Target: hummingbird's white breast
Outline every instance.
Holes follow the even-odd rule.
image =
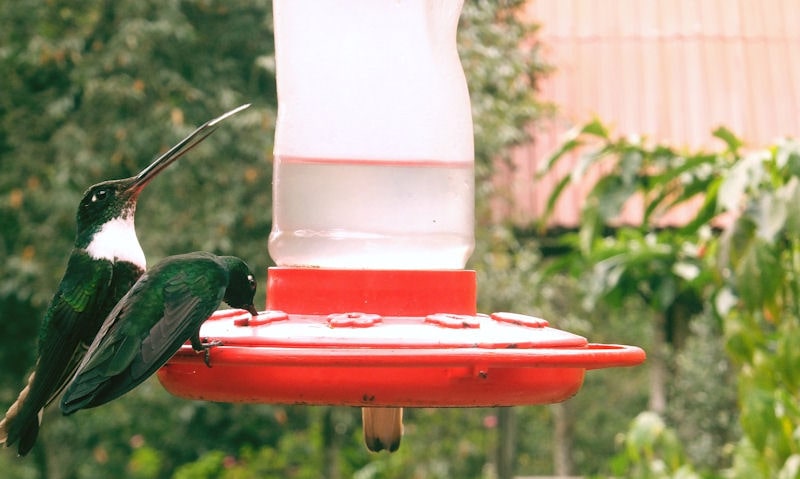
[[[87,248],[88,254],[95,259],[105,259],[113,262],[120,261],[125,261],[138,266],[143,270],[147,269],[145,256],[137,238],[132,214],[129,218],[116,218],[106,222],[94,236]]]

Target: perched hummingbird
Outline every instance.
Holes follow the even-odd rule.
[[[103,182],[90,187],[84,194],[77,211],[77,234],[64,276],[47,310],[39,332],[37,361],[27,383],[0,423],[0,443],[9,447],[18,442],[18,452],[22,457],[29,452],[37,439],[43,409],[59,395],[73,374],[108,313],[144,272],[146,266],[143,252],[136,235],[134,224],[135,209],[139,195],[151,180],[172,163],[213,132],[222,120],[249,106],[244,105],[204,124],[134,177]]]
[[[165,258],[141,277],[133,287],[117,304],[107,317],[78,368],[76,374],[66,388],[60,404],[63,414],[70,415],[78,410],[102,405],[130,391],[154,373],[173,356],[188,339],[196,351],[205,353],[208,366],[208,349],[221,343],[217,341],[203,342],[198,335],[201,325],[219,306],[223,299],[230,307],[246,309],[253,315],[257,314],[253,304],[256,282],[253,274],[240,258],[229,256],[217,256],[202,251]]]
[[[384,449],[390,452],[394,452],[399,448],[403,432],[402,408],[390,407],[362,407],[362,419],[364,438],[367,448],[371,451],[378,452]]]

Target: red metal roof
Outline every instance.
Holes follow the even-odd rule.
[[[526,224],[541,214],[556,179],[572,170],[566,161],[557,173],[537,181],[534,177],[537,167],[561,144],[568,129],[597,117],[612,127],[615,135],[642,135],[655,142],[693,150],[722,148],[710,131],[723,124],[753,147],[767,146],[782,136],[800,137],[800,1],[794,0],[533,0],[525,11],[529,18],[542,26],[539,35],[546,61],[556,69],[541,85],[541,98],[554,103],[559,110],[555,119],[539,124],[532,143],[514,149],[512,156],[517,171],[498,174],[497,183],[511,188],[507,198],[493,201],[496,215],[511,218],[518,224]],[[576,225],[581,199],[593,181],[589,179],[567,191],[556,209],[553,224]],[[629,211],[622,220],[635,222],[635,215]]]

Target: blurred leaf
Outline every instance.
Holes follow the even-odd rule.
[[[194,462],[183,465],[176,469],[172,479],[216,479],[220,477],[223,471],[223,465],[225,458],[225,453],[218,451],[212,451],[206,453]]]
[[[764,174],[762,165],[765,159],[764,153],[758,152],[746,156],[737,162],[728,170],[719,190],[718,199],[721,210],[726,211],[737,211],[739,210],[745,194],[749,189],[756,188]]]
[[[613,151],[613,145],[606,145],[606,146],[596,150],[581,153],[578,158],[578,162],[571,172],[571,178],[573,182],[578,182],[590,167],[605,157],[611,152]]]
[[[713,136],[714,136],[724,141],[727,147],[731,152],[736,153],[743,144],[741,140],[734,134],[730,130],[723,126],[721,126],[713,131]]]
[[[581,134],[585,134],[597,137],[601,139],[608,140],[609,138],[607,129],[600,119],[596,118],[581,127],[580,132]]]
[[[800,454],[793,454],[787,458],[776,479],[795,479],[800,477]]]
[[[642,169],[644,162],[644,152],[638,148],[628,147],[622,153],[619,162],[619,170],[618,174],[624,184],[634,184]]]
[[[584,144],[576,138],[570,138],[561,144],[561,146],[552,154],[548,157],[547,161],[542,164],[537,172],[537,177],[540,177],[550,170],[565,156],[575,151]]]
[[[775,404],[772,395],[765,391],[750,388],[748,396],[744,400],[742,407],[742,426],[756,449],[762,449],[766,447],[770,431],[780,430],[774,418]]]
[[[738,281],[738,293],[748,308],[754,310],[766,307],[774,307],[777,294],[783,283],[783,271],[780,263],[777,258],[775,249],[762,241],[754,241],[744,253],[736,270]]]
[[[641,413],[634,419],[625,436],[625,442],[627,461],[619,463],[620,473],[624,469],[620,466],[625,465],[624,475],[628,477],[700,478],[690,465],[684,463],[684,452],[674,430],[668,427],[660,416],[653,412],[646,411]]]
[[[717,311],[721,316],[725,316],[737,303],[737,297],[731,292],[729,288],[725,287],[719,289],[715,297],[715,307]]]
[[[548,197],[546,207],[540,222],[543,225],[547,225],[548,221],[554,210],[556,203],[565,187],[569,184],[570,180],[570,176],[565,176],[564,178],[560,179],[554,188],[550,196]]]
[[[697,211],[696,215],[680,228],[683,234],[690,235],[696,235],[700,229],[707,226],[717,214],[717,194],[722,181],[717,180],[713,180],[706,186],[703,201]],[[694,196],[694,192],[690,195],[680,195],[673,205],[678,204],[679,202]]]
[[[700,267],[696,264],[691,262],[683,261],[679,261],[673,264],[672,269],[673,273],[678,277],[685,280],[691,281],[697,278],[700,274]]]
[[[620,176],[612,175],[601,177],[591,191],[589,200],[597,205],[598,220],[604,224],[619,214],[624,204],[636,191],[636,183],[625,182]]]
[[[144,479],[159,478],[163,465],[163,460],[160,452],[148,446],[138,448],[133,451],[127,468],[130,478]]]

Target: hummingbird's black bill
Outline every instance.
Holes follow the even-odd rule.
[[[154,161],[137,175],[132,186],[133,189],[140,190],[159,173],[180,157],[213,133],[221,122],[231,116],[249,107],[251,104],[244,104],[226,113],[203,124],[195,130],[188,136]]]

